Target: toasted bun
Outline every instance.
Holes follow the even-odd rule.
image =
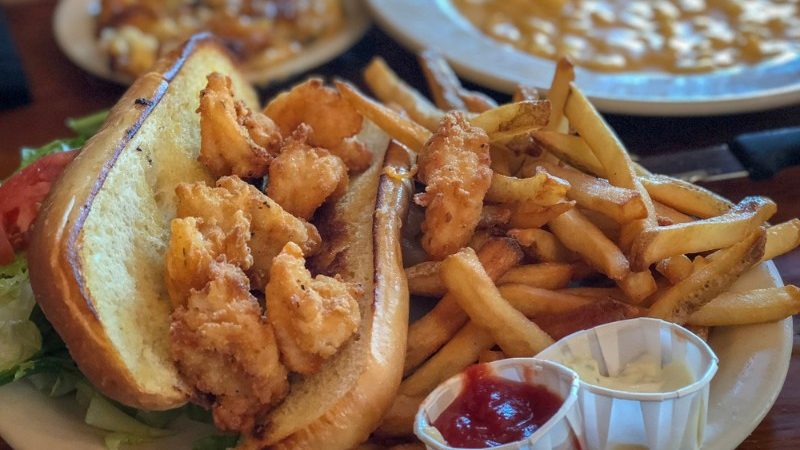
[[[318,373],[295,381],[291,387],[291,394],[239,446],[245,449],[277,448],[294,449],[349,449],[366,440],[391,404],[402,377],[408,319],[408,294],[400,247],[400,231],[412,189],[411,177],[389,176],[387,172],[408,173],[413,159],[409,151],[395,143],[389,145],[376,134],[373,127],[367,127],[361,138],[375,151],[374,165],[353,180],[347,194],[323,212],[320,227],[326,247],[316,261],[317,269],[342,275],[347,280],[360,282],[368,293],[360,301],[362,320],[357,336]]]
[[[211,180],[205,168],[196,161],[200,146],[198,107],[200,90],[206,85],[206,76],[213,71],[230,74],[237,94],[252,106],[258,106],[255,93],[239,74],[224,50],[207,35],[198,35],[160,62],[154,70],[136,81],[113,109],[99,133],[86,144],[80,154],[68,167],[45,202],[38,218],[28,253],[31,281],[38,303],[65,343],[80,369],[101,392],[126,405],[153,410],[174,408],[185,403],[188,395],[169,356],[170,303],[164,284],[164,253],[169,234],[169,222],[175,213],[174,189],[179,182]]]

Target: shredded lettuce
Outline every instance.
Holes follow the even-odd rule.
[[[225,450],[236,446],[239,439],[239,436],[235,434],[216,434],[199,439],[194,442],[192,446],[192,450]]]
[[[67,118],[66,123],[67,127],[80,137],[85,139],[94,135],[99,129],[109,114],[109,110],[101,110],[94,113],[78,118]]]
[[[0,380],[3,373],[26,361],[40,351],[42,342],[41,335],[36,325],[29,319],[35,303],[29,280],[26,260],[23,255],[18,255],[14,262],[8,265],[0,267]]]

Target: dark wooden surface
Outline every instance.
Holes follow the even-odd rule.
[[[36,146],[56,138],[70,135],[63,120],[111,106],[124,91],[123,87],[97,79],[85,73],[68,61],[58,49],[51,31],[51,18],[54,6],[54,0],[36,0],[2,7],[21,56],[32,92],[32,103],[10,110],[0,110],[0,178],[8,175],[18,165],[18,149],[23,145]],[[633,154],[646,155],[701,147],[728,141],[738,133],[800,124],[800,106],[760,113],[697,118],[648,118],[612,115],[606,117]],[[796,333],[791,365],[786,383],[775,405],[765,419],[740,448],[745,449],[800,449],[800,343]],[[356,47],[332,62],[312,72],[354,80],[359,78],[359,71],[373,54],[383,55],[400,75],[421,87],[421,78],[413,57],[381,32],[373,29]],[[800,216],[800,168],[786,169],[773,179],[754,183],[746,179],[710,184],[710,188],[734,200],[749,194],[767,194],[779,204],[779,211],[776,222]],[[779,258],[776,262],[786,283],[800,284],[800,253],[796,252]],[[266,99],[284,84],[261,91]],[[0,450],[9,448],[0,440]]]

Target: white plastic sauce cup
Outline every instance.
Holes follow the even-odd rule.
[[[544,424],[529,437],[519,441],[492,448],[503,450],[521,449],[528,450],[576,450],[585,448],[581,432],[582,422],[577,405],[579,378],[575,372],[559,364],[530,358],[516,358],[497,361],[488,364],[496,376],[510,380],[541,385],[565,400],[558,411]],[[459,374],[446,381],[436,388],[422,403],[415,418],[414,432],[423,442],[428,450],[451,450],[456,449],[442,441],[432,424],[439,416],[456,398],[462,391],[465,375]]]
[[[709,384],[717,370],[718,358],[703,340],[679,325],[651,318],[640,318],[606,324],[568,336],[538,354],[537,358],[565,364],[578,358],[591,357],[613,377],[630,362],[647,353],[661,360],[662,367],[674,360],[685,362],[694,382],[673,391],[652,393],[631,392],[606,388],[581,381],[578,402],[584,425],[583,433],[587,449],[647,448],[651,450],[686,449],[698,449],[702,443],[708,408]]]

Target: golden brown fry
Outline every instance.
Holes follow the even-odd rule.
[[[432,97],[437,107],[445,111],[452,110],[467,111],[467,106],[460,96],[462,88],[460,81],[452,69],[442,56],[437,52],[431,49],[427,49],[418,54],[417,58],[428,85]]]
[[[570,87],[575,78],[574,69],[572,63],[566,58],[562,58],[557,62],[554,74],[548,94],[548,98],[552,104],[552,108],[547,127],[548,130],[560,131],[566,127],[562,124],[565,114],[565,108],[570,91]]]
[[[483,350],[479,355],[478,359],[478,363],[488,363],[500,360],[508,358],[502,351],[490,350]]]
[[[625,293],[625,297],[628,303],[635,304],[639,304],[645,299],[656,292],[658,287],[654,278],[649,270],[639,272],[630,272],[626,277],[621,280],[617,281],[618,287]]]
[[[508,224],[512,214],[512,210],[506,206],[498,205],[484,205],[481,211],[479,221],[477,227],[480,228],[492,228]]]
[[[565,294],[595,298],[611,298],[617,300],[623,300],[625,297],[623,292],[617,287],[601,288],[603,287],[575,287],[573,288],[561,289],[556,292]]]
[[[411,397],[403,395],[397,395],[391,407],[385,414],[379,427],[375,430],[374,435],[381,437],[409,437],[413,436],[413,423],[418,409],[425,397]]]
[[[575,205],[575,201],[562,201],[549,206],[541,206],[531,202],[513,204],[513,208],[511,212],[511,216],[508,223],[509,227],[525,229],[534,228],[539,228],[543,226],[552,219],[573,208]]]
[[[656,266],[656,270],[669,280],[671,284],[676,284],[691,275],[694,269],[694,265],[691,259],[684,255],[676,255],[658,262]]]
[[[437,304],[433,309],[424,316],[409,325],[407,349],[404,370],[406,375],[411,372],[451,338],[467,320],[467,315],[458,305],[457,300],[447,293]],[[478,257],[492,279],[496,279],[503,275],[507,270],[519,263],[523,255],[518,243],[512,239],[506,238],[491,238],[482,245],[478,252]]]
[[[569,183],[550,174],[545,169],[539,169],[535,176],[527,178],[510,177],[496,173],[493,174],[490,187],[486,194],[486,200],[501,203],[512,203],[516,202],[527,203],[543,206],[551,206],[564,200],[567,192],[570,188]]]
[[[650,316],[678,323],[683,323],[696,311],[722,292],[745,271],[758,262],[763,255],[765,242],[765,230],[759,227],[743,240],[728,248],[718,251],[714,259],[699,270],[693,272],[691,276],[674,285],[658,295],[649,312]]]
[[[621,280],[629,274],[629,263],[618,247],[603,234],[601,230],[574,208],[553,219],[548,224],[551,230],[558,238],[565,247],[583,256],[590,265],[614,280]]]
[[[775,203],[764,197],[747,197],[725,214],[712,218],[686,223],[648,229],[639,234],[631,249],[631,267],[635,270],[644,270],[651,264],[668,257],[681,254],[696,253],[728,247],[740,241],[775,213],[777,209]]]
[[[704,188],[685,181],[662,175],[648,175],[638,177],[654,201],[660,202],[685,214],[696,216],[702,218],[708,218],[718,216],[725,213],[732,207],[733,203]]]
[[[484,129],[492,140],[502,142],[514,135],[518,131],[524,133],[543,127],[547,122],[550,110],[549,101],[521,101],[523,102],[505,104],[486,111],[470,119],[472,125]]]
[[[772,226],[767,229],[767,239],[765,249],[765,253],[762,262],[789,252],[796,248],[800,243],[800,219],[795,218],[789,221],[776,225]]]
[[[565,134],[553,131],[541,130],[531,133],[531,137],[536,144],[570,165],[590,174],[597,176],[604,176],[605,170],[583,137]]]
[[[461,307],[475,324],[488,330],[502,350],[511,357],[520,357],[533,356],[554,342],[551,337],[509,304],[499,293],[494,283],[483,267],[472,249],[466,248],[443,261],[439,275],[450,293],[454,296]]]
[[[515,229],[509,230],[507,234],[517,240],[522,246],[527,248],[533,253],[533,257],[540,261],[561,263],[574,261],[578,258],[577,255],[564,246],[553,234],[545,230],[534,228],[528,228],[524,229]]]
[[[760,289],[744,292],[726,292],[718,296],[703,306],[688,318],[687,323],[694,325],[709,326],[720,326],[739,325],[770,322],[781,320],[792,315],[800,313],[800,289],[792,285],[788,286]]]
[[[406,277],[408,281],[409,293],[413,295],[431,297],[440,297],[444,295],[446,291],[439,277],[440,261],[426,261],[410,267],[405,268]]]
[[[503,175],[510,176],[514,175],[520,168],[523,163],[523,158],[526,156],[513,151],[504,146],[497,146],[493,145],[490,149],[491,163],[491,167],[494,171]]]
[[[606,215],[597,211],[587,209],[579,208],[579,211],[596,226],[611,240],[617,242],[619,239],[622,228],[619,223]]]
[[[541,314],[549,314],[570,312],[575,310],[602,297],[603,296],[593,297],[539,288],[523,284],[510,283],[497,286],[501,296],[527,317],[534,317]]]
[[[373,122],[390,136],[414,151],[419,152],[425,143],[431,136],[431,132],[423,126],[362,94],[350,84],[338,81],[334,81],[335,85],[344,98],[349,101],[354,108],[366,118]]]
[[[576,201],[578,205],[584,208],[601,212],[619,223],[625,223],[637,219],[641,219],[647,217],[647,211],[639,193],[634,190],[613,186],[606,180],[587,175],[566,165],[553,163],[541,160],[540,165],[550,173],[569,182],[570,186],[567,197]]]
[[[505,273],[498,281],[498,285],[509,283],[517,283],[545,289],[559,289],[564,288],[568,285],[572,278],[574,273],[574,266],[570,264],[560,263],[539,263],[514,267]]]
[[[570,89],[565,106],[564,112],[572,127],[583,137],[602,166],[604,175],[613,185],[638,191],[647,212],[645,229],[657,225],[654,207],[651,198],[637,177],[635,167],[629,155],[617,137],[590,102],[574,84],[570,82]]]
[[[425,97],[419,92],[404,82],[386,63],[381,57],[375,57],[364,71],[364,77],[367,84],[379,100],[385,103],[392,102],[399,104],[413,120],[431,131],[436,130],[445,112],[437,108]]]
[[[661,203],[657,201],[654,201],[654,206],[657,218],[658,225],[663,226],[691,222],[695,220],[694,218]]]
[[[496,101],[482,92],[463,89],[458,93],[466,106],[468,112],[482,113],[491,109],[499,107]]]
[[[536,100],[540,99],[540,94],[538,89],[530,85],[518,84],[515,88],[514,92],[512,96],[512,102],[518,102],[526,100]]]

